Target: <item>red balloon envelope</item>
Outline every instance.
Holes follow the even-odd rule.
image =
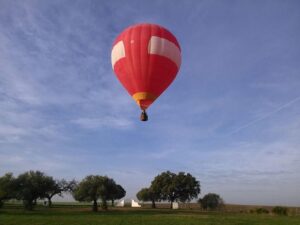
[[[164,91],[172,82],[176,76],[181,64],[181,50],[178,42],[173,34],[162,26],[151,24],[138,24],[129,27],[122,32],[116,39],[113,45],[111,55],[112,67],[118,79],[144,112]]]

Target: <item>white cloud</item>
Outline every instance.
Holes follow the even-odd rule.
[[[65,129],[72,121],[85,128],[107,127],[116,128],[127,128],[133,125],[128,118],[130,111],[134,108],[134,104],[128,105],[131,100],[113,75],[108,57],[103,60],[103,55],[107,55],[102,49],[109,48],[106,43],[111,34],[109,20],[100,26],[91,22],[95,15],[88,12],[82,13],[80,7],[73,11],[65,6],[64,13],[55,12],[52,19],[42,10],[46,10],[42,4],[32,2],[30,3],[6,4],[6,11],[11,19],[7,25],[0,28],[0,108],[0,138],[2,142],[22,140],[26,134],[26,139],[42,136],[54,139],[69,136]],[[51,7],[57,7],[54,3]],[[66,119],[64,115],[69,115]]]
[[[109,116],[111,117],[93,118],[80,118],[72,121],[72,122],[81,126],[84,128],[89,129],[98,129],[103,127],[122,128],[129,128],[133,126],[133,124],[131,121],[124,118],[123,118],[121,114],[120,117],[115,117]]]

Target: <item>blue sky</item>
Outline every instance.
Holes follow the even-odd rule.
[[[182,1],[18,1],[0,0],[0,175],[11,170],[16,175],[27,170],[41,170],[57,178],[80,179],[89,174],[108,175],[124,186],[127,191],[127,198],[135,197],[135,193],[141,188],[149,185],[153,177],[165,170],[191,172],[201,183],[201,196],[209,192],[219,193],[227,203],[300,205],[300,32],[300,1],[200,1],[196,0]],[[177,37],[182,49],[182,66],[176,79],[168,89],[148,110],[150,120],[145,123],[139,121],[139,109],[117,80],[111,68],[110,55],[113,39],[127,26],[141,22],[156,23],[166,27]]]

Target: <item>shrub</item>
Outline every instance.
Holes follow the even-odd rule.
[[[275,206],[277,207],[274,207],[272,211],[274,214],[281,215],[288,215],[288,208],[280,206]]]
[[[267,209],[263,208],[257,208],[256,211],[257,214],[268,214],[269,212]]]

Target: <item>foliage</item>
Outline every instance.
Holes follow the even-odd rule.
[[[223,200],[218,194],[212,193],[207,193],[203,198],[198,200],[198,201],[203,209],[208,210],[206,209],[213,210],[218,209],[222,207],[224,205],[224,201]]]
[[[257,214],[268,214],[269,212],[267,209],[263,208],[257,208],[256,211]]]
[[[175,186],[173,184],[174,177],[177,175],[168,171],[166,172],[164,172],[154,178],[154,179],[151,183],[151,187],[153,191],[159,195],[159,200],[169,200],[174,201],[174,197],[173,199],[172,192],[174,188],[171,186]]]
[[[125,190],[121,185],[117,184],[113,185],[110,191],[110,193],[108,199],[112,201],[112,206],[114,206],[114,200],[117,200],[122,198],[126,195],[126,191]]]
[[[200,192],[200,185],[198,181],[192,175],[188,173],[180,172],[177,174],[168,171],[162,173],[154,178],[151,184],[151,188],[155,194],[155,195],[159,196],[158,200],[166,200],[171,202],[171,208],[174,201],[179,201],[184,202],[189,201],[197,197]]]
[[[45,180],[45,182],[47,182],[45,193],[45,195],[44,197],[48,199],[48,206],[50,207],[52,206],[52,202],[51,199],[56,195],[62,196],[63,194],[63,192],[71,192],[76,183],[75,179],[69,182],[64,179],[58,180],[54,180],[53,177],[46,177]]]
[[[279,206],[275,206],[272,210],[273,213],[279,215],[288,215],[288,208],[286,207]]]
[[[138,200],[143,201],[151,201],[152,203],[152,208],[156,208],[155,201],[159,199],[158,198],[159,196],[151,189],[153,188],[142,188],[136,195],[136,198],[137,196]]]
[[[44,198],[47,190],[50,178],[50,177],[46,176],[43,172],[37,171],[30,171],[19,175],[16,179],[15,182],[16,194],[16,198],[20,200],[23,200],[23,202],[25,209],[32,210],[36,204],[37,199],[40,198]]]
[[[12,173],[6,173],[4,176],[0,177],[0,209],[3,205],[5,200],[8,200],[15,197],[14,184],[15,178],[14,178]]]
[[[178,200],[182,202],[190,201],[195,198],[197,198],[199,193],[200,193],[200,185],[198,181],[190,174],[189,173],[185,174],[184,172],[179,172],[175,177],[175,192],[177,192]]]
[[[143,188],[136,194],[136,198],[137,196],[138,200],[143,201],[150,201],[151,199],[150,200],[150,195],[149,188]]]
[[[107,200],[111,199],[115,188],[116,184],[114,180],[105,176],[91,175],[90,175],[86,177],[78,184],[73,193],[74,198],[79,201],[93,201],[93,211],[98,211],[98,207],[97,200],[101,198],[101,205],[102,209],[107,209]]]

